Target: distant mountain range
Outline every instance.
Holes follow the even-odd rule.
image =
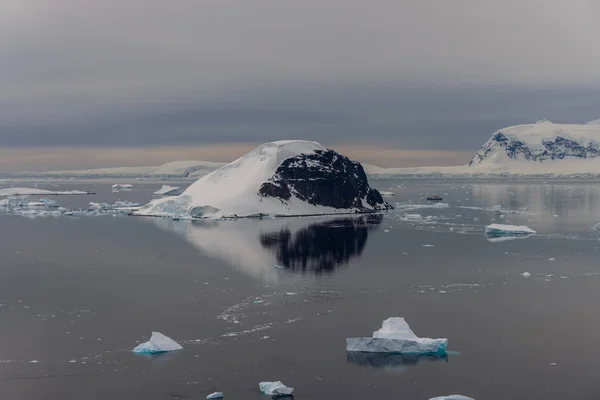
[[[500,176],[509,175],[513,176],[546,175],[554,176],[569,175],[600,175],[600,119],[584,124],[556,124],[546,120],[532,124],[518,125],[501,129],[494,133],[475,154],[468,165],[441,167],[385,168],[363,163],[364,171],[372,178],[389,178],[397,176],[426,175]],[[89,178],[100,178],[197,179],[221,167],[227,163],[200,161],[174,161],[159,166],[106,168],[85,170],[67,170],[17,174],[33,176]]]

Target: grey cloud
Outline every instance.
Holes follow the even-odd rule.
[[[101,1],[57,0],[46,2],[31,0],[3,0],[0,11],[0,146],[100,145],[127,146],[229,142],[255,142],[296,137],[332,142],[375,143],[415,149],[473,150],[497,128],[545,117],[562,122],[577,122],[600,117],[600,51],[596,43],[600,33],[600,3],[594,0],[506,0],[498,3],[478,0],[383,0],[368,2],[356,0],[251,1],[239,0],[113,0]]]

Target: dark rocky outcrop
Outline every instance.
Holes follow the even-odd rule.
[[[360,163],[354,161],[332,150],[318,150],[313,153],[300,155],[284,160],[270,180],[262,184],[259,190],[260,196],[277,198],[283,201],[289,201],[293,196],[312,205],[326,206],[341,209],[354,209],[358,212],[365,212],[390,209],[394,207],[385,202],[378,190],[369,187],[368,180],[363,168]]]

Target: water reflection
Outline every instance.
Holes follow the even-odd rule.
[[[180,235],[204,253],[222,261],[258,280],[270,282],[275,282],[282,277],[281,270],[275,266],[283,266],[285,270],[315,273],[332,272],[338,266],[345,264],[362,253],[366,246],[370,231],[380,226],[383,216],[375,214],[342,217],[296,218],[288,218],[257,220],[242,219],[235,221],[174,221],[163,218],[149,218],[148,220],[163,229]]]
[[[381,224],[383,216],[375,214],[356,218],[337,219],[313,224],[307,227],[294,231],[287,227],[279,231],[263,233],[260,238],[261,245],[274,253],[279,264],[292,271],[320,273],[333,271],[337,266],[348,263],[350,259],[361,254],[367,242],[369,231]]]
[[[401,354],[379,353],[351,352],[346,352],[347,362],[375,368],[382,368],[388,371],[397,373],[400,372],[404,372],[408,367],[423,363],[448,362],[448,354]]]

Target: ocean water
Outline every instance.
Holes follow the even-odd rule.
[[[0,213],[0,399],[201,399],[215,391],[223,391],[227,399],[259,399],[258,382],[278,379],[295,388],[296,398],[314,399],[398,398],[416,400],[457,393],[480,399],[597,399],[600,395],[596,369],[600,339],[600,292],[599,233],[591,228],[600,221],[600,183],[584,181],[397,181],[374,181],[371,185],[394,194],[386,197],[397,209],[380,215],[199,222],[125,216],[29,217]],[[346,354],[345,337],[369,336],[390,316],[404,316],[418,336],[450,339],[447,357]],[[112,192],[109,183],[40,183],[38,187],[59,190],[79,189],[95,191],[97,195],[52,197],[68,208],[85,208],[89,202],[148,201],[161,184],[139,183],[130,191]],[[155,356],[137,355],[130,350],[146,339],[156,330],[183,344],[183,351]],[[523,239],[491,242],[484,234],[485,225],[494,222],[529,226],[539,234]],[[443,203],[429,204],[424,198],[434,194],[444,197]]]

